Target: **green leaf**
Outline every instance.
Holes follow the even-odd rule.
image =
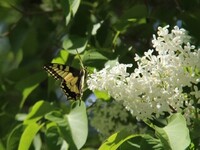
[[[69,53],[73,54],[77,54],[77,50],[79,54],[80,53],[84,51],[86,47],[88,40],[87,42],[87,38],[85,38],[78,36],[72,35],[68,37],[68,35],[67,37],[66,35],[63,41],[63,47],[66,51],[67,49]]]
[[[84,113],[82,109],[85,108],[85,107],[84,103],[81,103],[81,106],[78,105],[71,110],[69,114],[65,115],[58,111],[54,111],[49,113],[45,116],[45,118],[57,124],[59,131],[60,136],[69,144],[70,149],[79,149],[82,147],[86,140],[88,131],[87,126],[87,121],[86,112],[86,108]],[[65,144],[63,143],[65,146],[66,144],[65,142]],[[84,107],[83,106],[84,104]]]
[[[39,83],[34,85],[33,85],[25,88],[22,92],[22,100],[20,104],[20,108],[22,108],[25,102],[26,98],[30,95],[32,91],[38,87]]]
[[[83,61],[92,60],[108,60],[108,58],[100,53],[96,51],[92,50],[88,51],[87,50],[84,54]]]
[[[104,91],[101,91],[95,90],[94,93],[97,99],[110,100],[110,97],[108,93]]]
[[[116,133],[111,136],[103,143],[99,149],[100,150],[108,149],[111,150],[121,149],[124,150],[125,149],[130,150],[128,149],[134,150],[143,149],[154,150],[158,150],[163,149],[162,144],[161,146],[160,140],[156,139],[149,135],[145,134],[131,134],[133,133],[129,131],[125,129],[121,131],[117,133]]]
[[[62,5],[62,6],[66,16],[66,20],[65,18],[66,22],[65,20],[66,26],[67,26],[71,20],[72,16],[71,13],[71,9],[70,4],[68,0],[63,0],[61,1]]]
[[[193,126],[193,128],[191,130],[191,140],[192,138],[194,142],[194,138],[197,146],[198,144],[198,140],[195,139],[200,139],[200,133],[199,135],[200,131],[200,127],[199,129],[200,125],[200,120],[197,118],[192,121],[194,121]]]
[[[123,15],[115,25],[115,27],[117,31],[126,32],[128,27],[132,26],[134,22],[134,26],[135,25],[145,24],[146,22],[147,13],[147,9],[145,5],[134,5],[134,6],[125,11],[125,13]]]
[[[79,102],[76,102],[76,106],[71,110],[69,114],[66,115],[66,117],[67,117],[70,129],[73,140],[77,148],[80,149],[85,143],[87,138],[88,132],[88,123],[86,109],[85,103],[81,101],[81,103],[79,106]]]
[[[40,134],[36,134],[36,136],[35,136],[33,141],[33,145],[35,149],[36,150],[41,150],[42,148],[42,140]]]
[[[171,149],[170,145],[169,140],[166,133],[165,132],[162,128],[156,127],[156,134],[159,139],[160,139],[163,146],[164,147],[167,149],[171,150]]]
[[[6,150],[5,146],[4,148],[4,144],[0,139],[0,149],[2,150]]]
[[[31,110],[27,116],[28,117],[24,120],[24,124],[33,123],[39,120],[40,119],[46,114],[56,109],[55,108],[55,107],[51,105],[47,102],[40,100],[42,101],[39,101],[33,106]]]
[[[38,87],[40,82],[44,80],[46,77],[45,73],[44,72],[41,72],[31,75],[20,81],[16,84],[16,89],[17,89],[22,92],[22,98],[20,106],[20,108],[22,108],[25,102],[25,101],[27,98],[32,92],[32,91]]]
[[[75,16],[76,13],[80,4],[81,0],[69,0],[69,4],[70,2],[72,16]]]
[[[9,37],[11,38],[9,38],[12,45],[12,49],[13,51],[17,51],[17,50],[21,49],[21,46],[22,48],[24,43],[25,43],[27,36],[30,31],[30,26],[28,25],[28,21],[24,19],[21,19],[21,21],[19,21],[16,25],[14,29],[11,33]]]
[[[69,56],[69,52],[65,50],[60,50],[59,55],[59,56],[54,58],[52,61],[52,63],[54,63],[65,64],[67,61]]]
[[[0,72],[5,73],[17,68],[18,68],[18,67],[22,60],[23,54],[22,50],[20,49],[14,53],[14,52],[4,49],[2,51],[0,46],[0,71]],[[8,61],[1,61],[3,60],[7,59],[6,60]],[[2,41],[3,40],[0,40],[0,44]]]
[[[46,117],[44,118],[48,119],[48,120],[56,123],[60,126],[66,127],[68,124],[67,119],[66,121],[66,117],[65,119],[63,115],[60,111],[52,111],[44,116]]]
[[[108,60],[105,65],[109,65],[109,66],[113,67],[119,62],[118,58],[113,60]]]
[[[60,112],[58,111],[53,111],[51,112],[46,115],[45,114],[45,118],[51,121],[53,122],[51,123],[56,123],[59,135],[61,137],[70,145],[70,149],[77,149],[77,147],[74,142],[72,137],[70,128],[68,122],[67,118]],[[55,129],[54,130],[55,132]]]
[[[16,113],[15,119],[19,121],[23,121],[27,118],[27,114],[25,113],[18,113],[17,115]]]
[[[104,55],[94,50],[88,50],[90,51],[85,51],[83,56],[83,60],[84,64],[85,64],[91,67],[94,66],[92,67],[102,68],[107,60],[109,60],[107,59],[109,58]]]
[[[177,150],[181,150],[186,149],[189,145],[191,141],[190,142],[190,137],[188,128],[187,127],[185,118],[179,113],[172,115],[168,120],[168,125],[163,128],[155,127],[156,133],[157,135],[163,143],[164,146],[168,149]],[[178,140],[178,144],[177,142]]]
[[[51,122],[47,124],[46,127],[46,133],[45,131],[47,145],[48,149],[51,150],[60,149],[60,148],[62,144],[63,139],[59,134],[57,124],[55,122]]]
[[[96,35],[97,33],[97,32],[101,26],[103,22],[102,20],[101,22],[94,24],[91,32],[91,35]]]
[[[62,7],[65,13],[66,17],[66,25],[68,25],[70,21],[75,15],[79,7],[81,1],[79,0],[61,0]]]
[[[21,137],[21,136],[23,132],[24,126],[21,124],[17,126],[10,132],[7,142],[7,147],[6,145],[7,149],[8,150],[16,150],[18,146],[20,140],[19,137]]]
[[[107,150],[107,149],[111,150],[115,150],[121,146],[124,142],[132,138],[140,136],[138,135],[134,135],[129,132],[128,132],[125,130],[122,131],[118,132],[109,137],[100,147],[99,150]]]
[[[18,149],[21,150],[29,150],[29,148],[36,134],[44,124],[39,125],[36,123],[32,123],[28,125],[25,129],[20,139],[20,141]]]
[[[126,11],[121,18],[121,19],[126,20],[132,18],[142,18],[147,16],[147,9],[145,5],[142,5],[138,4],[140,5],[135,5]]]
[[[140,145],[141,149],[145,149],[144,150],[146,149],[151,150],[161,150],[165,148],[163,146],[159,139],[157,139],[147,134],[146,134],[141,137],[144,139],[141,140]]]

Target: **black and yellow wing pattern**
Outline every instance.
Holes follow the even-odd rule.
[[[61,80],[61,87],[68,99],[72,99],[76,100],[80,98],[82,95],[82,90],[84,85],[84,81],[86,76],[86,72],[85,69],[83,69],[79,70],[69,66],[60,64],[52,63],[47,65],[46,66],[45,64],[44,69],[57,80]]]

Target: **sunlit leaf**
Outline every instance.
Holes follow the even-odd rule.
[[[98,30],[101,26],[101,25],[103,22],[102,20],[101,22],[94,24],[91,32],[92,35],[96,35]]]
[[[66,25],[68,25],[70,21],[75,15],[78,9],[80,4],[80,0],[62,0],[61,2],[63,5],[63,9],[66,15]]]
[[[85,143],[87,138],[88,132],[88,122],[87,118],[86,109],[85,103],[81,102],[80,106],[78,101],[75,107],[71,110],[69,114],[66,115],[66,117],[67,117],[70,129],[73,140],[78,149],[80,149]]]
[[[42,142],[40,134],[36,134],[33,140],[33,145],[35,149],[36,150],[41,150],[42,148]]]
[[[81,0],[69,0],[71,7],[72,15],[74,16],[76,13],[79,7]]]
[[[55,57],[52,61],[52,63],[65,64],[67,62],[69,55],[68,51],[64,50],[60,50],[59,55],[60,56]]]
[[[95,90],[94,93],[97,99],[110,100],[110,97],[108,93],[107,92]]]
[[[18,149],[23,150],[29,150],[29,148],[35,136],[40,129],[44,124],[39,125],[36,123],[32,123],[28,125],[25,129],[20,139],[19,145]]]
[[[24,124],[33,123],[39,120],[40,119],[46,114],[56,109],[54,108],[56,107],[54,107],[47,102],[40,100],[42,101],[39,101],[33,106],[31,110],[27,116],[26,120],[24,120]]]
[[[156,133],[161,140],[165,146],[166,147],[176,150],[180,150],[185,149],[189,146],[190,142],[190,138],[189,131],[187,127],[185,118],[179,113],[172,115],[168,120],[168,125],[163,128],[155,127],[156,131]],[[178,140],[178,145],[177,143]]]

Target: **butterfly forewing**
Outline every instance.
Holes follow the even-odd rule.
[[[47,64],[49,65],[45,65],[44,68],[47,72],[53,76],[56,80],[60,79],[64,79],[62,78],[65,77],[70,71],[70,67],[65,65],[57,64]]]
[[[57,64],[48,64],[50,65],[45,65],[44,68],[47,72],[51,74],[54,78],[58,80],[59,78],[61,81],[61,87],[68,98],[75,99],[75,100],[79,98],[82,94],[82,90],[84,83],[85,74],[85,70],[78,70],[74,68],[65,65]]]

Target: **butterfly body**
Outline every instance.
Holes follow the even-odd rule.
[[[62,89],[66,95],[68,99],[72,99],[76,100],[80,98],[82,95],[82,90],[84,85],[84,81],[86,76],[86,70],[84,69],[79,70],[69,66],[60,64],[52,63],[47,65],[46,66],[45,64],[44,69],[57,80],[61,80],[61,85],[60,85]]]

